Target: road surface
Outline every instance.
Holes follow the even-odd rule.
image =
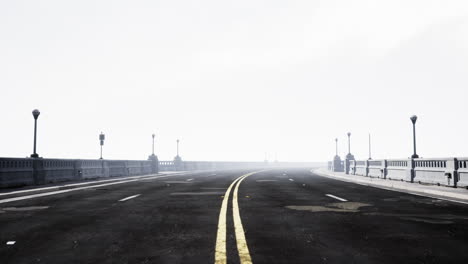
[[[3,190],[0,194],[0,263],[239,263],[468,263],[468,205],[348,183],[314,175],[309,169],[278,169],[265,171],[228,171],[188,173],[179,175],[133,177],[73,185],[40,187],[34,191]]]

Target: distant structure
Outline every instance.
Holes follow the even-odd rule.
[[[369,150],[369,160],[372,160],[371,151],[371,135],[369,132],[369,140],[368,144]]]
[[[159,171],[159,162],[158,158],[155,154],[154,148],[155,144],[155,135],[153,132],[152,137],[152,155],[149,156],[148,160],[152,161],[152,170],[154,173],[158,173]]]
[[[100,158],[102,161],[103,157],[102,155],[103,151],[103,147],[105,138],[105,134],[104,134],[101,132],[99,136],[100,144]]]
[[[176,170],[181,171],[179,170],[183,170],[183,163],[181,157],[179,155],[179,144],[180,140],[178,138],[176,142],[177,144],[177,154],[175,158],[174,159],[174,165],[176,169]]]
[[[344,171],[344,168],[343,163],[341,159],[338,154],[338,140],[339,139],[335,138],[336,148],[336,154],[333,160],[332,165],[332,169],[333,171],[342,172]]]
[[[346,156],[344,167],[346,171],[345,171],[348,175],[349,171],[349,167],[350,168],[349,164],[351,160],[355,160],[354,154],[353,156],[351,153],[351,147],[350,139],[351,133],[349,132],[347,133],[348,139],[348,154]]]
[[[32,112],[34,119],[34,137],[33,150],[33,154],[31,154],[31,158],[39,158],[39,156],[36,151],[37,133],[37,120],[40,114],[40,111],[38,109],[34,109]]]

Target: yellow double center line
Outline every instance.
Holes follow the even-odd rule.
[[[222,204],[219,216],[217,236],[216,242],[215,255],[215,264],[223,264],[227,263],[227,258],[226,241],[227,237],[226,232],[226,222],[228,202],[230,197],[231,189],[234,188],[233,198],[232,202],[233,206],[233,218],[236,240],[238,252],[241,264],[248,264],[252,263],[252,262],[244,232],[240,215],[238,203],[238,191],[240,183],[246,178],[258,172],[253,172],[244,175],[238,178],[230,185],[225,194]]]

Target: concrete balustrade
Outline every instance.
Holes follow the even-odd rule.
[[[412,165],[411,160],[402,160],[394,159],[392,160],[386,160],[386,179],[407,181],[411,182],[412,178]]]
[[[468,158],[459,158],[454,162],[456,162],[457,176],[457,185],[460,186],[468,186]]]
[[[53,159],[31,158],[0,158],[0,188],[24,186],[29,185],[38,185],[58,182],[78,180],[137,175],[145,175],[157,173],[157,165],[153,164],[153,160],[90,160],[68,159]]]
[[[355,173],[354,175],[368,176],[368,166],[367,161],[355,161]]]
[[[402,159],[380,160],[350,160],[344,164],[350,168],[345,168],[345,172],[349,171],[348,175],[358,175],[368,177],[375,177],[384,179],[431,184],[458,187],[464,187],[468,188],[468,158],[434,158],[430,159],[422,158],[416,159]]]
[[[258,169],[280,167],[321,167],[325,164],[319,163],[279,162],[270,163],[262,162],[224,162],[202,161],[160,161],[154,156],[150,156],[148,160],[93,160],[71,159],[54,159],[32,158],[0,158],[0,188],[30,185],[37,185],[64,181],[81,180],[114,177],[155,174],[161,171],[185,171],[208,170],[245,169]]]
[[[386,177],[386,160],[368,160],[367,162],[368,166],[367,173],[368,171],[368,175],[366,176],[381,178],[385,179]]]

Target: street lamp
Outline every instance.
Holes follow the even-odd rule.
[[[103,159],[102,154],[103,147],[105,138],[105,135],[101,132],[100,136],[99,134],[100,146],[101,146],[100,153],[100,159]]]
[[[39,156],[36,152],[37,133],[37,120],[40,114],[40,111],[38,109],[34,109],[32,112],[32,114],[34,118],[34,141],[33,150],[33,154],[31,154],[31,157],[34,158],[38,158]]]
[[[338,156],[338,140],[339,139],[335,138],[336,146],[336,156]]]
[[[154,150],[154,143],[155,139],[155,135],[153,132],[152,137],[152,155],[154,156],[155,155]]]
[[[179,139],[177,139],[177,157],[179,157]]]
[[[347,133],[348,139],[348,155],[352,154],[351,153],[350,150],[350,139],[351,133],[349,132]]]
[[[411,157],[414,159],[415,158],[419,158],[419,156],[415,153],[417,153],[416,150],[416,139],[415,124],[417,120],[417,116],[415,115],[414,115],[410,117],[411,122],[412,120],[413,128],[413,143],[414,153]]]

